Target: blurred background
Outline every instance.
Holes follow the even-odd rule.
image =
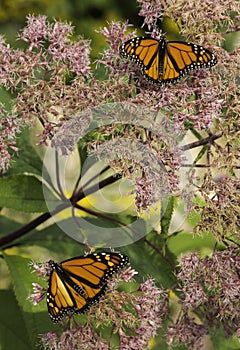
[[[75,29],[75,35],[81,35],[85,39],[91,39],[91,58],[93,63],[99,57],[99,53],[103,51],[106,46],[105,38],[96,32],[99,28],[106,26],[107,22],[116,21],[127,20],[137,28],[141,28],[143,22],[143,18],[138,16],[139,7],[136,0],[50,0],[0,0],[0,32],[13,47],[20,44],[15,41],[17,31],[25,25],[27,14],[41,15],[45,15],[50,19],[54,19],[71,22]],[[168,35],[168,40],[181,40],[176,24],[171,21],[164,21],[162,28]],[[237,38],[238,44],[240,39],[240,33],[236,38],[236,33],[229,33],[224,36],[225,40],[223,44],[224,48],[230,51],[235,47],[234,42]],[[145,32],[140,30],[138,32],[139,36]]]
[[[0,32],[7,40],[11,45],[15,46],[16,32],[25,25],[27,14],[42,15],[46,15],[50,19],[54,18],[58,20],[71,22],[76,29],[74,35],[81,35],[86,39],[90,39],[92,43],[92,48],[91,57],[93,62],[98,56],[100,51],[102,51],[106,45],[104,37],[96,32],[96,30],[107,25],[107,22],[119,20],[128,20],[136,27],[141,27],[142,23],[142,18],[138,17],[138,7],[135,0],[69,0],[0,0]]]
[[[41,15],[46,15],[49,19],[54,19],[71,22],[75,29],[75,35],[81,35],[85,39],[91,39],[91,58],[93,63],[99,57],[99,53],[103,51],[106,46],[105,38],[96,32],[99,28],[106,26],[107,22],[116,21],[127,20],[137,28],[141,28],[143,22],[143,18],[138,16],[139,7],[136,0],[50,0],[0,0],[0,34],[4,35],[7,41],[11,46],[16,47],[16,45],[21,46],[21,42],[16,42],[16,34],[20,28],[25,27],[26,17],[28,14]],[[177,25],[168,20],[162,24],[163,31],[168,33],[168,40],[181,40],[178,32]],[[229,33],[224,36],[225,40],[223,44],[224,48],[230,51],[235,47],[234,41],[240,41],[240,34],[236,37],[236,33]],[[143,29],[138,31],[139,36],[144,33]]]

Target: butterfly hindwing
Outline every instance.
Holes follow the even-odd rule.
[[[95,253],[66,260],[58,264],[51,260],[49,262],[51,269],[49,280],[49,286],[47,294],[47,302],[49,314],[51,318],[54,322],[57,322],[67,315],[77,313],[83,313],[105,293],[108,279],[116,272],[127,264],[129,260],[127,256],[117,253],[111,252],[109,253]]]

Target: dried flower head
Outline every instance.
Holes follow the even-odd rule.
[[[193,350],[202,349],[203,347],[204,336],[207,334],[207,327],[201,324],[196,323],[193,318],[189,318],[186,314],[181,321],[175,324],[168,327],[167,336],[167,342],[169,346],[173,346],[179,344],[188,345],[188,350]]]
[[[204,206],[196,205],[195,208],[201,212],[201,219],[198,225],[195,229],[195,232],[200,233],[206,230],[212,232],[218,240],[228,237],[232,238],[236,237],[238,241],[240,237],[239,232],[240,225],[239,221],[240,213],[240,209],[239,205],[240,199],[239,182],[237,178],[230,176],[224,176],[216,181],[210,177],[205,178],[204,186],[200,187],[200,192],[205,202]],[[223,165],[224,161],[226,165],[226,159],[223,155],[227,156],[226,151],[221,149],[219,153],[219,158],[215,160]]]
[[[222,326],[228,336],[230,336],[239,329],[240,323],[239,311],[240,309],[240,279],[239,275],[240,261],[240,249],[230,245],[225,251],[214,251],[211,257],[201,258],[195,254],[182,258],[180,264],[180,271],[177,276],[181,286],[182,297],[181,302],[184,312],[193,311],[200,316],[207,327],[212,327],[217,328]]]

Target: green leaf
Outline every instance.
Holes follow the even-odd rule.
[[[186,218],[186,222],[192,227],[198,226],[197,225],[199,222],[201,218],[201,213],[199,211],[193,210],[190,212],[189,213]]]
[[[134,281],[132,282],[120,282],[118,288],[119,291],[123,291],[129,293],[137,291],[139,288],[139,283],[138,283]]]
[[[32,349],[31,343],[28,334],[20,309],[12,290],[0,290],[0,298],[1,302],[0,315],[0,348],[3,350],[11,349],[26,350]]]
[[[0,89],[0,101],[3,105],[5,110],[11,111],[12,103],[12,98],[10,93],[3,86],[1,86]]]
[[[47,208],[43,194],[42,188],[42,184],[37,178],[33,176],[23,175],[13,175],[0,178],[0,206],[10,208],[21,211],[28,212],[43,212],[47,211]]]
[[[223,330],[221,329],[219,329],[213,333],[215,334],[210,336],[214,346],[214,349],[221,350],[239,350],[240,346],[240,342],[238,337],[235,335],[230,338],[226,338],[226,337]]]
[[[192,169],[196,163],[198,163],[199,160],[206,154],[208,147],[208,145],[206,145],[202,146],[202,147],[198,154],[195,158],[193,162]]]
[[[70,217],[66,219],[59,221],[58,222],[59,227],[71,237],[76,241],[83,243],[86,239],[90,245],[96,248],[119,246],[130,244],[135,241],[138,237],[136,232],[140,232],[140,237],[144,236],[144,234],[146,231],[145,221],[139,218],[135,222],[130,223],[135,232],[132,232],[130,228],[126,226],[122,226],[112,220],[99,217],[98,218],[86,217],[76,217],[74,218]]]
[[[31,143],[31,133],[30,129],[25,129],[19,137],[16,145],[19,149],[19,150],[18,154],[14,155],[13,160],[12,164],[11,162],[11,167],[7,173],[7,175],[28,173],[37,175],[41,175],[42,173],[42,161],[36,151],[36,149]]]
[[[114,350],[119,349],[120,343],[119,335],[117,333],[113,333],[113,328],[108,326],[105,326],[103,323],[102,325],[98,327],[95,329],[100,336],[109,344],[109,348],[110,350]]]
[[[162,210],[161,217],[161,236],[166,237],[167,237],[169,231],[169,227],[171,222],[172,217],[174,208],[174,197],[170,197],[167,199],[167,203],[162,203],[161,212]],[[164,207],[164,212],[163,210]]]
[[[222,35],[223,39],[223,48],[229,52],[231,52],[235,50],[235,48],[239,46],[239,39],[240,37],[239,30],[237,30],[234,32],[227,33]]]
[[[9,233],[18,229],[22,226],[20,223],[17,223],[10,219],[3,216],[0,216],[0,226],[1,228],[0,233],[0,237],[2,237]]]
[[[203,139],[202,138],[202,135],[191,125],[192,126],[187,129],[191,130],[192,134],[199,140]]]
[[[215,238],[213,236],[206,233],[201,236],[193,236],[193,234],[188,232],[183,232],[183,231],[176,234],[173,234],[169,237],[168,242],[168,246],[169,250],[177,256],[182,253],[190,251],[194,251],[205,248],[210,248],[211,251],[215,246],[216,242]]]
[[[79,141],[78,146],[79,155],[80,155],[81,164],[85,164],[84,163],[88,156],[87,146],[86,143]]]
[[[110,335],[110,349],[112,350],[119,349],[120,343],[120,341],[119,334],[115,333],[116,334],[111,333]],[[109,338],[108,336],[107,338],[104,339],[108,340]]]
[[[147,244],[144,239],[143,239],[131,245],[125,247],[120,251],[130,257],[130,263],[131,267],[135,269],[139,273],[133,278],[140,283],[146,280],[146,276],[154,278],[157,285],[166,288],[171,288],[176,282],[176,278],[174,274],[173,268],[168,260],[169,256],[167,255],[168,259],[165,259],[159,248],[156,244],[152,245],[156,247],[157,251],[152,247]],[[148,240],[149,235],[145,236]]]
[[[23,337],[30,345],[25,349],[33,349],[37,348],[37,344],[39,341],[39,334],[45,333],[53,328],[52,322],[48,316],[47,311],[46,302],[42,302],[35,307],[27,298],[32,292],[32,283],[36,282],[41,284],[42,279],[38,278],[35,274],[31,273],[29,266],[30,258],[20,257],[21,249],[15,250],[20,255],[9,255],[3,252],[3,256],[7,264],[16,299],[20,316],[17,323],[19,328],[24,327]],[[14,249],[9,249],[7,253],[12,253]],[[11,307],[9,304],[6,304],[7,309]],[[8,339],[8,343],[11,344],[11,339]],[[8,349],[17,347],[8,346]],[[25,256],[27,253],[25,250]]]
[[[45,253],[45,257],[41,258],[44,260],[49,260],[50,258],[59,262],[68,258],[76,256],[85,255],[86,247],[82,244],[73,239],[63,232],[57,224],[54,224],[40,231],[35,230],[30,233],[26,236],[20,239],[21,244],[28,248],[30,243],[33,246],[38,248],[38,250],[43,249]],[[40,257],[36,255],[34,250],[30,257],[39,261]]]

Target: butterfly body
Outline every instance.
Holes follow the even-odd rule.
[[[123,57],[128,58],[136,62],[141,68],[146,77],[152,82],[162,85],[166,83],[175,82],[177,81],[189,71],[200,68],[209,68],[217,63],[216,56],[207,49],[195,44],[178,41],[166,41],[165,36],[162,36],[160,40],[149,37],[136,37],[125,42],[120,48],[120,53]]]
[[[71,315],[77,313],[83,313],[105,293],[108,279],[116,272],[125,266],[129,262],[128,257],[122,254],[111,252],[107,253],[96,253],[69,259],[57,264],[52,260],[48,261],[51,269],[49,280],[49,285],[47,293],[47,303],[49,315],[54,322],[57,322],[67,315]]]

